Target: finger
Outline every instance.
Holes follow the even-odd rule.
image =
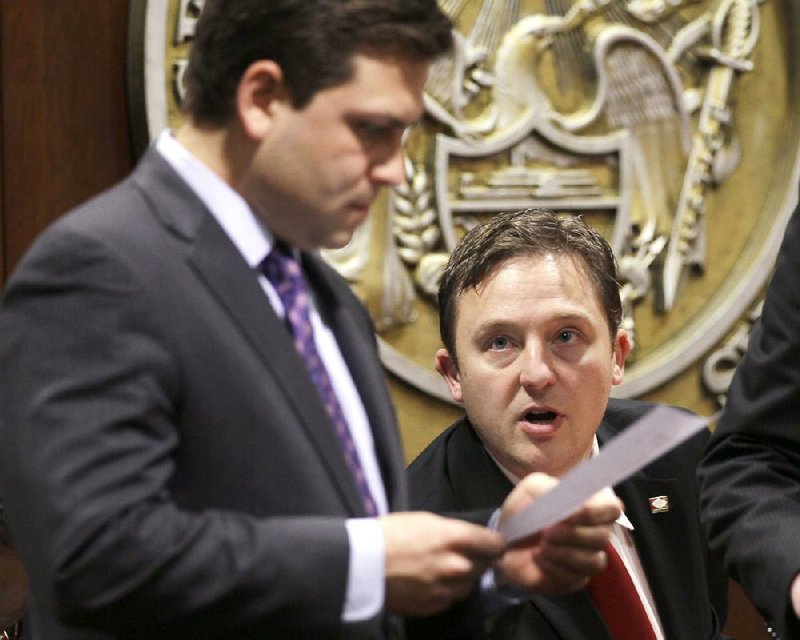
[[[611,524],[619,517],[622,512],[623,508],[622,502],[615,496],[604,496],[602,497],[593,497],[588,501],[575,513],[565,520],[565,522],[576,525],[588,526],[595,525]]]
[[[609,541],[612,530],[612,525],[576,526],[571,524],[561,523],[549,528],[542,533],[542,541],[546,544],[593,551],[602,550]]]
[[[601,572],[607,565],[607,557],[604,551],[584,552],[579,554],[551,551],[537,558],[536,563],[542,576],[538,584],[537,590],[552,594],[561,594],[571,592],[586,586],[591,577]]]
[[[461,571],[453,572],[444,568],[432,581],[426,584],[415,583],[407,594],[408,599],[405,605],[406,613],[413,611],[413,615],[430,615],[438,612],[451,605],[456,601],[467,597],[477,585],[477,574]]]
[[[505,547],[505,539],[500,533],[478,525],[461,521],[451,520],[450,535],[450,542],[448,548],[459,552],[477,562],[483,563],[491,562],[502,554]]]
[[[413,615],[422,615],[424,616],[433,615],[442,611],[449,607],[455,602],[465,599],[471,592],[474,587],[474,583],[470,582],[461,582],[463,583],[441,584],[434,589],[425,594],[417,593],[416,598],[412,605],[407,609],[406,614],[413,611]]]
[[[530,502],[533,499],[537,498],[551,490],[558,484],[558,480],[544,473],[538,472],[533,472],[524,477],[517,485],[512,493],[509,497],[514,496],[520,501],[524,503]]]
[[[553,488],[558,482],[555,478],[539,472],[533,472],[522,479],[516,486],[503,503],[499,523],[501,526],[507,519],[526,507],[542,495]]]
[[[561,569],[568,572],[590,576],[600,572],[607,566],[607,553],[603,550],[591,550],[577,549],[573,547],[553,546],[545,544],[537,553],[536,558],[540,565],[547,570]]]
[[[435,572],[433,578],[437,583],[452,585],[460,583],[465,583],[470,584],[479,578],[493,562],[491,561],[477,561],[456,551],[442,555],[435,566]]]
[[[585,572],[576,571],[567,566],[551,563],[547,561],[543,561],[540,566],[543,572],[543,578],[540,582],[537,591],[541,592],[548,595],[561,595],[573,592],[586,587],[589,583],[591,575]]]

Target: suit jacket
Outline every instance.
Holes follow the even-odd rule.
[[[1,501],[0,504],[0,546],[9,547],[13,546],[13,541],[5,520],[4,511],[3,506]]]
[[[329,417],[286,331],[246,262],[203,204],[157,152],[150,150],[128,179],[62,218],[38,238],[9,281],[0,318],[0,472],[6,506],[31,576],[32,600],[28,638],[40,640],[127,638],[314,638],[355,637],[356,627],[342,628],[340,620],[347,580],[349,549],[344,519],[365,514]],[[304,269],[347,362],[367,412],[391,509],[403,509],[407,501],[401,447],[369,316],[344,281],[315,255],[303,255]]]
[[[712,549],[719,552],[732,576],[744,589],[780,638],[800,638],[800,624],[792,610],[789,598],[790,584],[800,570],[800,203],[789,221],[760,318],[754,326],[747,351],[733,378],[724,412],[718,423],[700,467],[702,511]]]
[[[634,527],[633,536],[668,640],[706,640],[719,637],[727,606],[726,578],[707,556],[705,540],[699,521],[694,473],[707,434],[702,433],[647,466],[614,488],[625,505],[625,512]],[[513,487],[488,454],[468,420],[462,418],[433,441],[408,468],[412,507],[437,511],[497,508]],[[573,594],[560,597],[533,595],[523,604],[505,609],[491,619],[487,627],[487,637],[494,639],[581,640],[612,640],[586,589]],[[654,405],[641,402],[611,399],[597,434],[600,447]],[[668,495],[670,507],[668,513],[650,513],[648,497]]]

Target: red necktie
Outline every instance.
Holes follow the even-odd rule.
[[[601,614],[614,640],[656,640],[655,633],[631,577],[613,546],[609,543],[606,549],[608,564],[605,570],[591,579],[587,588],[597,608]]]

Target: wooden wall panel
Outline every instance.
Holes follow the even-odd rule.
[[[2,0],[0,35],[2,39],[2,154],[3,278],[7,277],[22,254],[43,227],[71,207],[112,184],[126,174],[132,166],[132,155],[128,135],[125,78],[125,57],[128,2],[122,0]]]

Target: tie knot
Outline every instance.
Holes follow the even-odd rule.
[[[287,295],[295,296],[306,288],[301,268],[288,246],[277,241],[273,248],[261,264],[262,271],[282,299]]]

